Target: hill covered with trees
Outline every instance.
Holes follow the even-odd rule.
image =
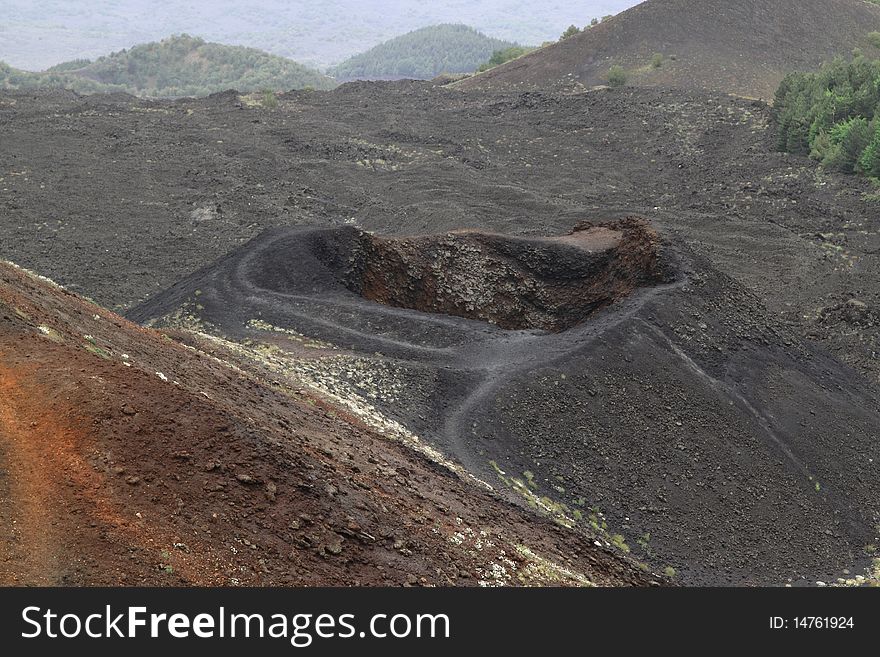
[[[287,59],[251,48],[210,43],[197,37],[178,35],[156,42],[140,45],[99,58],[93,62],[78,60],[57,65],[42,73],[30,73],[0,64],[0,88],[61,87],[84,93],[108,91],[123,91],[141,96],[160,97],[199,96],[230,89],[246,92],[268,89],[283,90],[307,88],[328,89],[335,86],[335,81],[319,72]]]
[[[10,66],[4,62],[0,62],[0,90],[11,89],[58,88],[69,89],[83,94],[92,93],[106,93],[118,91],[127,91],[123,88],[104,84],[74,75],[64,68],[66,63],[42,73],[37,73],[21,70]]]
[[[365,52],[350,58],[331,70],[331,74],[339,81],[359,79],[394,79],[403,78],[430,79],[442,73],[471,73],[492,57],[493,53],[511,48],[517,44],[489,37],[468,26],[457,24],[441,24],[421,28],[382,43]]]

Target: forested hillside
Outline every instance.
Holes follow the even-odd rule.
[[[105,93],[117,91],[128,91],[124,88],[112,85],[103,84],[90,79],[80,77],[73,73],[67,64],[61,64],[43,73],[37,73],[21,70],[8,65],[4,62],[0,62],[0,89],[65,88],[81,93]]]
[[[209,43],[200,38],[181,35],[158,42],[142,45],[104,57],[78,71],[79,75],[107,84],[124,86],[135,93],[154,96],[183,96],[202,95],[233,88],[243,91],[251,91],[266,88],[281,90],[309,87],[326,90],[335,86],[332,80],[316,71],[290,60],[250,48]]]
[[[58,65],[42,73],[31,73],[17,70],[0,64],[0,88],[22,88],[51,86],[68,88],[85,93],[101,91],[125,91],[136,95],[159,97],[199,96],[230,89],[246,92],[268,89],[283,90],[306,88],[329,89],[336,85],[331,78],[295,62],[251,48],[210,43],[196,37],[179,35],[157,42],[140,45],[91,61],[79,60]]]
[[[513,43],[491,38],[468,26],[453,24],[441,24],[418,29],[380,44],[364,53],[352,57],[330,71],[337,80],[414,78],[419,79],[429,79],[441,73],[465,73],[474,71],[497,51],[514,47]]]
[[[781,150],[809,155],[830,169],[846,173],[861,173],[880,178],[880,115],[877,110],[880,103],[880,61],[872,61],[858,54],[849,62],[839,58],[816,73],[795,73],[783,80],[777,92],[774,104],[778,127],[778,145]]]

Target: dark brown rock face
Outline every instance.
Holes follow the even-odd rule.
[[[660,238],[644,219],[633,217],[611,222],[579,224],[569,235],[549,238],[523,238],[469,231],[458,231],[439,235],[393,238],[363,234],[345,282],[348,287],[368,299],[388,305],[487,321],[506,329],[539,329],[555,332],[567,329],[585,320],[590,314],[629,294],[634,288],[659,282],[665,277],[660,258]]]

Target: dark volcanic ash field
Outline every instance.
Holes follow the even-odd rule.
[[[409,82],[346,85],[333,92],[288,94],[276,110],[261,109],[230,93],[202,100],[154,103],[123,97],[7,94],[0,97],[0,254],[140,322],[186,328],[228,340],[281,378],[305,382],[358,413],[430,444],[505,496],[626,551],[658,573],[671,568],[680,583],[739,584],[831,581],[865,571],[878,536],[878,441],[878,206],[868,182],[824,173],[807,160],[774,152],[769,109],[762,103],[693,93],[624,89],[568,95],[471,92]],[[653,237],[626,238],[631,225],[645,226]],[[359,229],[406,239],[374,238]]]

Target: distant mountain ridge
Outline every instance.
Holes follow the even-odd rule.
[[[337,80],[414,78],[419,79],[430,79],[442,73],[471,73],[489,59],[495,51],[511,48],[514,43],[488,37],[471,27],[459,24],[439,24],[418,29],[384,42],[363,53],[352,57],[329,71]]]
[[[409,0],[328,0],[324,2],[292,2],[285,0],[107,0],[76,2],[65,0],[4,0],[0,32],[0,59],[27,70],[43,70],[59,62],[82,57],[92,58],[136,44],[159,40],[171,34],[196,33],[210,41],[239,44],[257,48],[321,69],[335,65],[382,42],[426,25],[454,22],[466,23],[493,37],[528,44],[537,44],[557,37],[568,24],[586,25],[591,18],[619,12],[638,0],[556,0],[538,5],[530,0],[482,0],[473,3],[460,0],[435,0],[426,3]]]
[[[330,89],[336,85],[331,78],[296,62],[251,48],[210,43],[200,38],[187,35],[176,35],[158,42],[143,44],[102,57],[94,61],[78,60],[57,65],[43,73],[25,72],[0,64],[0,88],[62,87],[85,93],[122,91],[136,95],[154,97],[200,96],[230,89],[246,92],[268,89],[280,91],[305,88]]]
[[[708,90],[770,100],[783,77],[789,72],[811,70],[836,56],[849,56],[854,48],[862,48],[867,55],[880,55],[867,36],[880,28],[880,5],[864,0],[648,0],[574,36],[459,83],[462,88],[506,88],[589,87],[607,83],[611,66],[620,66],[628,84]]]

